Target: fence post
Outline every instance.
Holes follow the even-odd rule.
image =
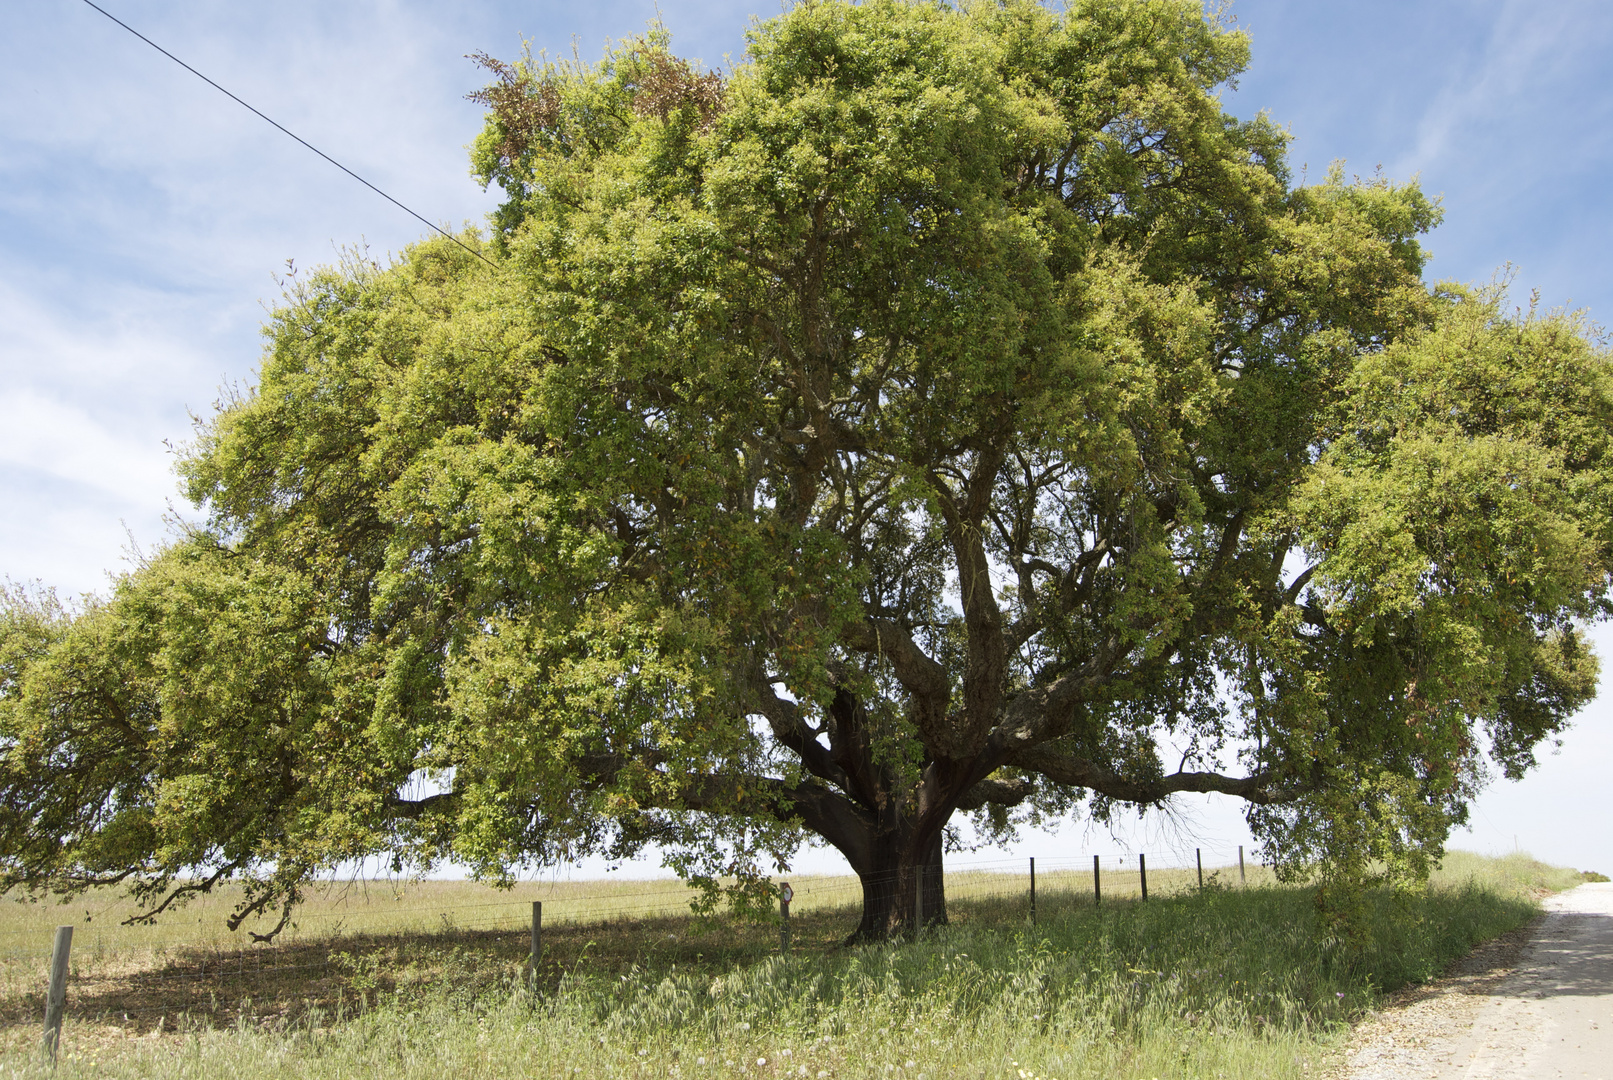
[[[1238,845],[1238,857],[1240,877],[1240,884],[1246,884],[1246,877],[1244,861],[1244,849],[1243,845]]]
[[[1036,922],[1036,889],[1035,860],[1032,856],[1029,861],[1030,883],[1030,891],[1029,895],[1030,909],[1030,920],[1033,926]]]
[[[43,1048],[45,1055],[53,1067],[56,1061],[65,1009],[66,984],[68,975],[70,950],[74,927],[68,924],[57,928],[54,941],[44,1023]]]
[[[1146,871],[1146,857],[1144,853],[1139,853],[1139,863],[1141,890],[1141,897],[1144,902],[1148,899],[1148,893]]]
[[[1202,855],[1202,849],[1195,848],[1198,878],[1198,885],[1201,890],[1203,886]]]
[[[781,955],[787,956],[790,950],[790,903],[793,898],[793,890],[788,882],[782,882],[779,889],[781,918]]]
[[[535,981],[542,959],[542,901],[533,901],[531,905],[530,947],[528,968]]]
[[[1095,908],[1101,905],[1100,866],[1100,857],[1094,854],[1093,860],[1094,895],[1095,901]]]

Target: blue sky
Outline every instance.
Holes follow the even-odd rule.
[[[416,239],[423,227],[76,0],[32,0],[0,6],[0,573],[73,593],[103,589],[130,545],[160,544],[166,505],[177,501],[168,446],[189,438],[192,415],[208,416],[222,385],[250,382],[259,354],[258,326],[290,258],[300,267],[333,260],[338,247],[365,244],[380,255]],[[1229,10],[1253,38],[1253,65],[1224,100],[1240,116],[1264,109],[1293,133],[1292,160],[1314,176],[1341,157],[1352,172],[1414,176],[1443,200],[1447,221],[1430,239],[1430,277],[1485,282],[1510,263],[1518,303],[1537,287],[1545,301],[1613,319],[1608,250],[1613,246],[1613,77],[1613,6],[1599,0],[1240,1]],[[635,34],[655,15],[656,4],[292,0],[255,4],[209,0],[97,0],[116,15],[435,222],[478,222],[495,201],[469,179],[464,148],[479,127],[479,109],[463,97],[482,82],[465,53],[516,54],[524,37],[552,52],[597,56],[606,38]],[[1605,817],[1602,770],[1613,757],[1613,690],[1594,705],[1530,780],[1493,786],[1476,807],[1473,832],[1455,843],[1487,851],[1522,846],[1558,862],[1613,870],[1613,837],[1588,827]],[[1247,842],[1233,807],[1184,802],[1195,826],[1126,828],[1117,840],[1072,829],[1058,837],[1028,836],[1019,851],[1042,855]],[[778,7],[663,0],[659,8],[679,52],[717,65],[742,54],[747,21]],[[1613,658],[1613,634],[1601,633],[1602,655]]]

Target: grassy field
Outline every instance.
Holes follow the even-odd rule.
[[[334,882],[315,888],[280,938],[281,942],[322,940],[349,932],[373,934],[429,934],[447,930],[499,930],[526,927],[532,901],[543,901],[546,924],[595,924],[615,920],[687,915],[693,892],[675,880],[620,880],[522,884],[506,892],[468,881],[397,881]],[[252,919],[235,935],[225,930],[224,919],[240,897],[236,889],[223,887],[150,925],[122,925],[136,907],[115,890],[95,891],[66,903],[0,898],[0,960],[48,955],[54,927],[70,922],[76,924],[75,948],[148,953],[177,948],[235,949],[252,932],[264,933],[277,922],[277,916]],[[1029,909],[1028,868],[1025,860],[1004,861],[947,872],[947,894],[956,900],[1022,898]],[[861,888],[854,877],[793,876],[795,914],[843,910],[859,902]],[[1089,860],[1042,861],[1037,886],[1044,896],[1089,897],[1093,885]],[[1122,900],[1141,896],[1140,874],[1134,860],[1120,865],[1105,863],[1100,876],[1104,897]],[[1150,896],[1169,896],[1194,888],[1198,877],[1193,869],[1154,868],[1148,874]],[[1211,881],[1270,884],[1270,871],[1250,862],[1241,880],[1237,866],[1205,868]]]
[[[1246,888],[1224,868],[1201,890],[1192,871],[1149,872],[1150,902],[1135,900],[1137,880],[1104,868],[1105,904],[1093,908],[1090,871],[1038,872],[1037,923],[1030,925],[1025,875],[984,869],[948,876],[950,926],[916,942],[844,950],[838,944],[856,920],[854,880],[796,877],[792,955],[777,957],[777,927],[692,920],[683,888],[668,882],[586,882],[497,892],[464,882],[356,883],[323,889],[276,944],[247,946],[221,929],[230,896],[211,898],[154,927],[122,927],[123,903],[111,895],[81,898],[68,907],[0,900],[0,1076],[35,1072],[50,928],[71,920],[77,928],[60,1076],[435,1077],[454,1070],[487,1077],[1055,1077],[1307,1077],[1326,1066],[1343,1026],[1386,990],[1431,977],[1477,942],[1527,921],[1544,892],[1577,883],[1578,875],[1519,857],[1497,860],[1452,853],[1425,896],[1377,896],[1373,928],[1364,950],[1324,943],[1308,890],[1278,887],[1251,865]],[[522,977],[529,904],[544,900],[546,957],[534,992]]]

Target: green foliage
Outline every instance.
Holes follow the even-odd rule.
[[[1225,115],[1215,93],[1247,63],[1247,41],[1192,0],[1084,0],[1059,13],[1030,2],[966,5],[805,3],[753,28],[747,61],[724,74],[673,57],[663,29],[615,45],[598,64],[480,60],[496,77],[472,168],[506,194],[490,236],[421,242],[386,267],[355,258],[296,283],[272,316],[258,384],[202,425],[180,471],[205,521],[78,615],[14,597],[0,644],[0,861],[9,884],[66,886],[126,878],[156,901],[193,874],[249,877],[248,906],[292,903],[304,877],[366,854],[420,868],[454,858],[493,880],[592,850],[626,856],[653,842],[687,878],[751,898],[806,834],[837,846],[873,887],[863,937],[902,926],[960,811],[990,840],[1024,822],[1158,804],[1183,790],[1238,795],[1285,873],[1319,873],[1329,909],[1362,919],[1371,882],[1419,880],[1493,762],[1515,777],[1594,692],[1597,667],[1580,629],[1606,613],[1612,542],[1608,355],[1575,315],[1507,311],[1501,291],[1424,286],[1419,238],[1440,214],[1416,185],[1345,177],[1293,188],[1278,127]]]

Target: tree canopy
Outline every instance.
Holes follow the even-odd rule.
[[[947,843],[999,838],[1021,822],[1160,805],[1179,792],[1241,797],[1269,859],[1335,889],[1379,874],[1420,875],[1493,767],[1517,777],[1595,691],[1597,666],[1581,631],[1607,613],[1613,534],[1610,355],[1579,315],[1508,308],[1503,290],[1424,284],[1422,236],[1440,215],[1416,184],[1345,176],[1296,185],[1275,123],[1229,116],[1215,95],[1246,66],[1248,42],[1192,0],[1077,0],[1058,13],[1034,3],[816,2],[754,26],[745,62],[714,73],[677,58],[661,28],[614,46],[599,63],[480,59],[493,75],[472,167],[506,196],[487,231],[420,243],[386,266],[355,256],[294,283],[271,318],[259,380],[202,424],[180,470],[201,519],[102,598],[73,611],[15,592],[0,623],[0,866],[5,885],[133,884],[154,908],[227,878],[250,883],[237,918],[293,903],[311,875],[378,853],[411,868],[454,858],[495,879],[595,850],[627,855],[653,842],[692,881],[753,880],[808,836],[840,849],[865,885],[861,937],[878,937],[945,914],[940,868]]]

